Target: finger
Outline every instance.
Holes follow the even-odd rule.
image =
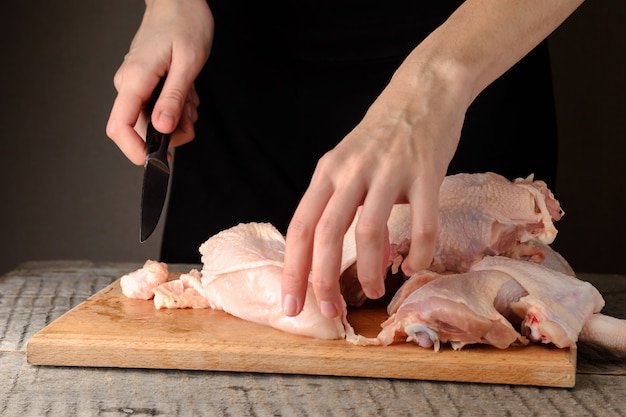
[[[142,107],[142,103],[141,98],[136,95],[122,92],[115,99],[106,127],[106,133],[116,144],[128,159],[137,165],[144,165],[146,153],[144,139],[135,131],[134,127],[139,117]]]
[[[375,184],[368,193],[362,207],[355,231],[357,252],[357,275],[363,291],[368,298],[375,299],[382,297],[385,293],[384,274],[389,254],[389,248],[387,223],[395,198],[388,198],[386,190],[377,190]]]
[[[144,105],[149,99],[158,81],[159,77],[151,72],[147,72],[141,65],[125,62],[116,73],[114,77],[114,83],[118,93],[113,105],[106,128],[106,133],[116,144],[126,156],[130,160],[137,165],[143,165],[145,161],[145,143],[143,137],[145,133],[145,116],[142,116]],[[143,126],[142,131],[138,129]]]
[[[171,66],[169,72],[166,77],[162,90],[155,104],[151,119],[154,126],[158,131],[166,134],[174,132],[181,120],[183,111],[189,92],[192,88],[194,74],[192,75],[189,70],[182,65],[177,63],[173,56]]]
[[[195,88],[195,84],[193,83],[192,82],[191,88],[189,92],[189,95],[188,99],[193,105],[196,109],[200,104],[200,99],[198,94]]]
[[[282,304],[284,313],[289,316],[294,316],[300,313],[304,304],[311,268],[315,227],[332,193],[332,187],[328,185],[324,187],[309,187],[300,202],[292,218],[287,231],[283,273],[282,278]]]
[[[200,101],[197,92],[196,93],[193,83],[191,89],[188,93],[186,104],[188,107],[188,113],[193,123],[195,123],[198,119],[198,108]]]
[[[343,303],[340,288],[339,278],[340,274],[344,236],[353,220],[358,206],[362,200],[362,190],[351,182],[348,189],[339,189],[332,195],[321,216],[316,227],[313,245],[313,253],[311,283],[323,316],[330,318],[338,316],[343,308]]]
[[[433,179],[414,183],[413,188],[409,194],[409,199],[411,214],[411,242],[409,252],[402,265],[402,269],[405,275],[410,276],[420,270],[428,268],[432,262],[435,250],[439,226],[439,190],[441,182]]]
[[[189,142],[193,140],[195,134],[194,127],[194,111],[197,119],[197,113],[190,103],[186,102],[180,121],[176,130],[172,134],[170,143],[170,147],[176,147],[184,144]]]

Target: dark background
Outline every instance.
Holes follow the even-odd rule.
[[[2,140],[0,227],[2,246],[0,253],[0,274],[27,260],[84,259],[99,261],[142,261],[159,256],[161,225],[147,243],[139,244],[139,199],[143,169],[132,165],[105,135],[105,126],[115,95],[112,77],[128,49],[132,37],[141,20],[144,4],[141,0],[73,1],[56,2],[33,0],[24,2],[5,2],[0,18],[0,56],[1,62],[0,93]],[[587,1],[550,38],[559,130],[561,142],[558,180],[556,194],[567,214],[557,225],[559,234],[553,246],[563,254],[578,272],[626,273],[626,263],[622,261],[626,228],[626,102],[626,27],[626,3],[621,1]]]

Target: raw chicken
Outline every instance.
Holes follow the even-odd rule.
[[[406,281],[403,284],[395,293],[387,308],[387,313],[390,315],[394,314],[402,304],[411,294],[431,281],[441,277],[441,274],[431,271],[424,270],[417,273],[412,276]]]
[[[200,246],[203,264],[202,275],[202,283],[204,294],[212,308],[221,309],[242,319],[273,327],[289,333],[321,339],[335,339],[355,336],[352,329],[347,322],[345,306],[342,316],[334,319],[325,318],[320,312],[310,283],[302,313],[295,317],[289,317],[283,314],[281,306],[281,279],[285,243],[284,238],[273,226],[267,223],[246,223],[218,233]]]
[[[166,282],[160,285],[153,290],[154,294],[154,304],[156,309],[179,308],[209,308],[210,305],[204,294],[201,282],[201,274],[197,269],[192,269],[189,273],[180,275],[179,279]]]
[[[505,306],[508,302],[497,302],[497,297],[509,297],[518,298],[524,295],[524,291],[509,275],[496,271],[484,271],[438,276],[431,272],[418,273],[407,282],[413,290],[404,300],[395,313],[382,324],[383,329],[377,337],[382,345],[392,344],[396,335],[407,335],[407,341],[414,341],[419,345],[426,348],[433,347],[438,352],[441,343],[449,342],[456,351],[467,344],[484,343],[503,349],[515,344],[527,344],[528,342],[497,309],[497,305]]]
[[[537,263],[545,267],[550,269],[567,275],[572,277],[576,277],[575,272],[565,258],[559,253],[553,249],[548,245],[536,239],[532,239],[532,244],[543,251],[544,255],[544,259]],[[525,259],[523,256],[521,259]]]
[[[604,305],[604,301],[598,291],[590,284],[565,274],[535,263],[497,256],[485,258],[473,265],[469,272],[439,276],[429,270],[416,274],[407,281],[388,306],[391,316],[383,325],[383,329],[378,337],[383,345],[392,343],[396,334],[405,334],[422,346],[439,348],[439,343],[449,341],[455,350],[469,343],[487,343],[503,349],[514,343],[524,343],[526,337],[532,342],[551,343],[560,348],[574,346],[583,327]],[[514,338],[513,327],[520,329],[524,337]]]
[[[388,306],[389,317],[376,339],[357,336],[347,320],[346,307],[340,318],[328,319],[321,316],[310,284],[303,312],[296,317],[283,316],[280,303],[280,286],[285,244],[284,238],[272,225],[264,223],[241,224],[211,237],[200,248],[203,264],[202,273],[194,270],[175,281],[167,282],[167,266],[149,261],[141,269],[122,278],[122,289],[127,296],[150,299],[154,293],[156,308],[209,308],[221,309],[240,318],[276,328],[289,333],[323,339],[345,338],[348,342],[359,345],[389,345],[400,335],[423,346],[439,349],[441,343],[449,342],[456,350],[470,343],[486,343],[502,348],[531,341],[554,344],[559,347],[574,346],[579,339],[611,350],[614,354],[626,356],[626,321],[602,315],[603,298],[590,284],[577,280],[567,261],[549,247],[557,233],[553,223],[563,215],[558,202],[542,181],[533,181],[532,176],[511,182],[494,173],[480,174],[461,174],[445,178],[440,193],[440,229],[434,260],[429,271],[423,271],[406,281]],[[385,255],[390,271],[396,273],[410,246],[410,213],[408,205],[394,205],[388,223],[388,239]],[[360,305],[365,299],[356,276],[356,249],[354,233],[358,214],[344,238],[341,284],[344,296],[351,305]]]
[[[466,272],[474,262],[486,256],[501,255],[538,262],[544,261],[546,247],[555,239],[557,231],[552,222],[560,219],[563,213],[558,202],[543,181],[534,181],[532,176],[512,182],[495,173],[459,174],[445,177],[440,190],[440,225],[433,263],[429,269],[439,272]],[[389,264],[396,272],[409,247],[411,226],[410,207],[407,203],[393,206],[388,222],[389,246]],[[342,270],[342,291],[349,306],[360,306],[365,300],[365,296],[360,289],[356,273],[351,267],[357,259],[355,236],[358,213],[343,240]]]
[[[415,274],[402,284],[402,285],[395,293],[388,305],[387,311],[390,315],[396,312],[399,307],[410,294],[430,281],[439,277],[441,275],[432,271],[423,271]],[[541,242],[535,241],[533,243],[545,251],[545,258],[540,264],[552,270],[574,277],[575,275],[573,270],[569,264],[560,254]],[[453,274],[451,271],[443,274]]]
[[[574,346],[583,327],[594,313],[599,313],[604,305],[604,300],[598,291],[589,283],[552,270],[543,266],[523,261],[518,261],[503,257],[487,257],[471,267],[471,271],[497,270],[512,276],[529,294],[510,305],[518,316],[523,318],[522,327],[523,334],[533,341],[545,343],[551,343],[560,348]]]
[[[557,233],[552,220],[559,220],[563,214],[559,204],[543,181],[533,181],[532,175],[525,179],[517,179],[512,182],[501,176],[493,173],[483,174],[461,174],[445,177],[440,190],[440,230],[434,261],[431,269],[437,271],[467,271],[472,264],[487,255],[509,254],[514,257],[530,256],[532,260],[543,260],[543,251],[529,242],[535,238],[547,244],[552,243]]]
[[[120,283],[123,294],[128,298],[148,300],[154,297],[154,289],[161,284],[167,282],[169,276],[169,272],[167,264],[151,260],[147,260],[144,264],[142,268],[136,270],[122,277]]]
[[[216,234],[201,245],[200,249],[203,265],[202,272],[193,269],[187,274],[183,274],[176,280],[168,281],[168,269],[166,264],[148,260],[143,267],[121,278],[122,292],[129,298],[154,299],[155,308],[207,308],[220,309],[245,320],[273,327],[289,333],[321,339],[337,339],[360,340],[346,319],[347,311],[345,307],[342,316],[331,320],[324,317],[319,310],[313,291],[309,288],[302,313],[295,317],[284,316],[281,306],[281,278],[285,244],[284,237],[269,223],[250,223],[239,225]]]
[[[579,336],[579,340],[602,348],[607,351],[618,357],[626,358],[626,320],[607,316],[600,313],[595,313],[586,322]]]

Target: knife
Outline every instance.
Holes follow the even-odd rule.
[[[153,108],[161,92],[165,78],[163,78],[156,87],[147,108],[148,117],[148,121],[146,133],[146,146],[147,152],[146,161],[144,167],[144,173],[141,198],[141,215],[140,242],[144,242],[152,233],[158,223],[166,197],[170,173],[170,168],[167,159],[167,152],[170,140],[170,134],[164,134],[156,130],[152,124],[151,119]]]

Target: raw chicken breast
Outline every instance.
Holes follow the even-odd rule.
[[[540,265],[524,261],[519,261],[504,257],[487,257],[472,266],[471,271],[477,271],[495,270],[503,272],[511,276],[527,291],[528,295],[511,304],[511,308],[518,316],[523,318],[522,327],[522,333],[531,340],[544,343],[551,343],[560,348],[574,346],[583,327],[594,313],[599,313],[604,305],[604,300],[598,291],[589,283]]]
[[[289,333],[321,339],[338,339],[354,333],[346,320],[345,306],[342,317],[331,319],[325,318],[320,312],[310,283],[302,313],[295,317],[287,317],[281,310],[281,285],[285,240],[278,230],[268,223],[246,223],[218,233],[200,246],[203,264],[202,275],[203,292],[211,307],[223,310],[242,319],[269,326]]]
[[[123,294],[128,298],[148,300],[154,297],[153,289],[168,280],[169,272],[167,264],[151,260],[147,260],[143,267],[121,277],[120,283]]]
[[[496,299],[502,291],[508,296],[522,296],[525,292],[509,275],[496,271],[477,272],[441,276],[437,278],[432,273],[416,274],[417,282],[407,281],[411,289],[417,288],[408,295],[390,318],[382,324],[383,329],[377,337],[382,345],[392,344],[396,335],[407,335],[407,341],[414,341],[422,347],[433,347],[438,352],[441,343],[449,342],[454,349],[459,349],[468,344],[485,343],[504,349],[514,344],[526,344],[527,340],[516,331],[508,320],[495,307],[500,304]]]
[[[283,266],[285,243],[285,239],[275,227],[268,223],[247,223],[236,226],[218,233],[207,240],[200,246],[201,260],[203,264],[202,273],[205,279],[230,272],[270,265]]]

